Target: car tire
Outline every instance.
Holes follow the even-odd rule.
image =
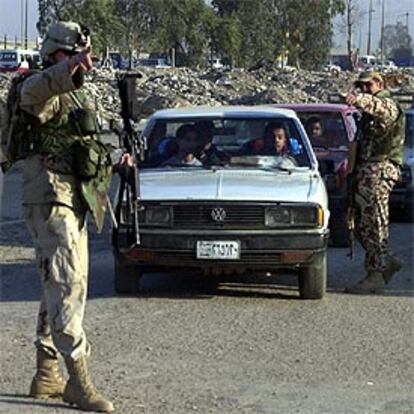
[[[139,292],[140,279],[142,278],[142,269],[137,265],[127,264],[115,259],[115,292],[118,294],[135,294]]]
[[[326,251],[310,264],[310,265],[300,268],[299,273],[299,291],[301,299],[322,299],[326,291],[327,283],[327,253]]]
[[[330,219],[330,226],[329,224],[330,229],[331,245],[334,247],[349,247],[350,245],[349,231],[347,227],[347,215],[346,208],[342,208],[337,210],[334,210],[332,215]]]

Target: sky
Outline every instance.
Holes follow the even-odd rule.
[[[0,0],[0,39],[2,44],[5,34],[14,41],[15,36],[20,39],[22,31],[22,20],[21,16],[22,8],[22,4],[25,4],[26,0]],[[34,41],[37,36],[36,24],[38,17],[38,13],[37,8],[38,4],[38,0],[27,0],[28,8],[28,38]]]
[[[394,25],[399,21],[405,25],[407,21],[406,13],[409,12],[408,20],[409,32],[414,42],[414,0],[385,0],[384,7],[384,17],[385,25],[389,24]],[[353,36],[353,46],[360,49],[361,54],[366,52],[368,37],[368,20],[369,0],[355,0],[362,15],[361,22],[355,29]],[[371,52],[379,47],[382,19],[382,0],[372,0],[373,7],[374,11],[372,15],[371,34]],[[335,35],[334,40],[335,46],[346,48],[346,37],[340,29],[341,24],[338,18],[334,22]]]
[[[22,31],[22,5],[25,4],[26,0],[0,0],[0,39],[3,40],[5,33],[9,39],[20,38]],[[411,37],[414,39],[414,0],[385,0],[385,24],[394,24],[399,20],[406,24],[406,13],[409,12],[409,29]],[[355,0],[358,5],[361,12],[365,14],[362,17],[361,23],[353,35],[353,42],[355,47],[359,47],[362,54],[366,50],[368,34],[368,20],[369,0]],[[372,16],[372,28],[371,49],[376,49],[379,43],[381,27],[381,6],[382,0],[372,0],[373,4],[374,12]],[[31,40],[35,40],[37,35],[36,28],[36,24],[38,16],[37,6],[38,0],[27,0],[28,5],[28,35]],[[338,18],[334,23],[335,32],[334,43],[336,47],[346,47],[346,36],[340,32],[340,23]],[[254,4],[254,0],[245,0],[250,1]]]

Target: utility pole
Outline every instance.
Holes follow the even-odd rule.
[[[21,5],[21,9],[20,33],[20,43],[21,47],[23,45],[24,31],[23,26],[24,28],[24,22],[23,24],[24,18],[24,0],[21,0],[20,5]]]
[[[385,18],[385,0],[382,0],[382,14],[381,33],[381,67],[383,67],[384,61],[384,44],[385,46],[384,37]]]
[[[28,0],[25,0],[25,48],[27,51],[28,47]]]
[[[367,55],[370,55],[371,49],[371,32],[372,18],[372,14],[374,11],[373,7],[372,0],[370,0],[369,11],[368,30],[367,50]]]
[[[408,12],[406,12],[406,24],[408,35],[409,33],[409,17],[410,13]]]

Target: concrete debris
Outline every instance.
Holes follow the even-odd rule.
[[[255,69],[248,70],[236,69],[232,71],[213,70],[209,71],[194,70],[187,68],[175,68],[165,69],[139,68],[142,77],[137,81],[137,98],[142,117],[146,118],[158,109],[194,105],[218,106],[223,105],[253,105],[273,103],[315,103],[332,101],[332,96],[338,96],[351,88],[358,74],[344,71],[338,72],[297,70],[293,68],[277,69],[265,65]],[[119,72],[112,69],[95,69],[86,76],[87,81],[85,86],[89,95],[95,102],[103,118],[119,120],[120,102],[118,94],[116,77]],[[396,94],[410,96],[414,95],[414,69],[400,69],[396,74],[388,75],[388,81]],[[0,104],[4,106],[9,83],[13,74],[0,74]]]

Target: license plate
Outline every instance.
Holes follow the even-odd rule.
[[[240,258],[240,241],[197,241],[197,259],[227,260],[236,260]]]

